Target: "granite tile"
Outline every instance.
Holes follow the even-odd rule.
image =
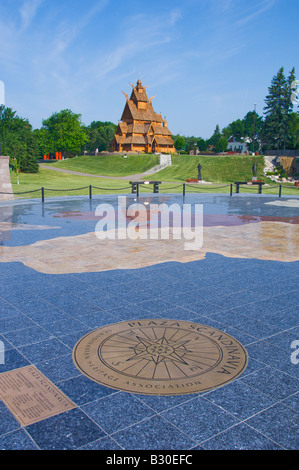
[[[23,367],[30,364],[30,362],[19,352],[15,349],[4,350],[4,364],[0,364],[0,373],[5,372],[22,367]]]
[[[115,450],[123,450],[121,446],[116,443],[111,437],[108,436],[90,443],[83,446],[78,449],[81,450],[110,450],[108,451]]]
[[[10,303],[2,298],[1,300],[0,298],[0,320],[2,320],[8,318],[8,319],[12,317],[17,316],[17,318],[20,314],[20,311]]]
[[[71,410],[44,420],[33,424],[26,427],[26,430],[41,450],[72,450],[77,449],[87,444],[105,436],[104,431],[98,426],[79,409],[76,408]]]
[[[74,319],[68,316],[69,317],[65,317],[62,319],[57,319],[57,321],[43,325],[44,328],[50,333],[54,336],[58,337],[63,335],[67,332],[76,332],[81,331],[86,328],[87,325],[80,321]]]
[[[17,347],[29,345],[52,338],[50,334],[42,328],[38,326],[33,326],[33,327],[15,331],[11,331],[5,334],[6,339],[13,345]]]
[[[20,313],[16,314],[16,315],[2,319],[0,319],[0,333],[5,334],[5,333],[35,326],[34,322],[24,315]]]
[[[4,404],[1,400],[0,402],[0,417],[1,415],[0,424],[0,436],[1,436],[10,432],[18,429],[21,427],[17,420],[15,419],[13,415]]]
[[[105,398],[92,402],[80,408],[108,434],[112,434],[122,429],[135,424],[156,414],[155,412],[145,404],[141,402],[135,397],[129,393],[121,392],[117,393],[111,394]]]
[[[39,450],[38,447],[28,435],[24,429],[21,429],[14,431],[4,435],[0,436],[0,450],[16,450],[20,451],[29,450]]]
[[[139,423],[118,432],[114,433],[111,437],[125,450],[185,450],[193,448],[196,444],[196,442],[170,423],[165,420],[160,416],[154,416]]]
[[[57,358],[45,360],[40,360],[42,361],[36,363],[37,368],[50,380],[56,384],[61,381],[80,375],[79,371],[74,364],[72,358],[72,354],[70,350],[70,353],[64,356],[60,356]]]
[[[283,400],[281,403],[286,406],[293,409],[294,410],[298,413],[299,413],[299,392]]]
[[[251,344],[247,346],[247,349],[249,356],[281,371],[299,379],[299,369],[296,364],[293,364],[291,360],[291,352],[292,354],[291,343],[289,350],[277,347],[266,340],[262,340]]]
[[[277,404],[253,417],[248,419],[245,423],[257,430],[270,439],[271,439],[279,445],[288,450],[298,450],[299,444],[298,426],[299,414],[287,407]]]
[[[62,356],[70,352],[70,349],[58,340],[56,338],[52,338],[52,339],[41,341],[37,343],[25,346],[19,347],[18,350],[32,363],[36,363],[53,358]]]
[[[59,336],[59,341],[60,341],[71,349],[73,350],[74,347],[77,342],[80,339],[90,332],[91,330],[90,328],[86,328],[86,329],[68,333],[67,331],[64,335]]]
[[[111,394],[118,393],[116,390],[106,387],[89,379],[85,376],[81,375],[80,376],[74,377],[67,380],[61,381],[57,384],[60,390],[66,394],[71,400],[79,406],[83,405],[90,402],[93,402],[101,398],[103,398]]]
[[[283,450],[284,448],[250,427],[243,423],[236,425],[201,444],[205,450],[275,450]]]
[[[277,347],[282,348],[290,352],[290,350],[292,342],[298,340],[299,336],[299,327],[295,328],[292,328],[286,331],[283,331],[271,336],[266,339],[266,341],[272,344]]]
[[[9,350],[10,349],[14,349],[13,345],[7,340],[4,336],[0,335],[1,347],[1,351],[2,353],[4,349],[4,352]]]
[[[67,314],[50,304],[45,305],[41,303],[41,308],[39,309],[41,310],[28,312],[27,315],[32,321],[39,325],[43,327],[48,324],[57,321],[67,320],[71,318],[70,315]]]
[[[156,412],[160,413],[169,409],[177,406],[183,403],[188,402],[194,398],[197,398],[201,394],[186,394],[188,395],[166,396],[140,395],[137,396],[138,400],[145,404]]]
[[[237,380],[228,385],[207,393],[205,395],[205,399],[206,399],[222,408],[241,420],[243,420],[274,404],[276,400]]]
[[[237,423],[239,421],[233,415],[225,411],[204,398],[205,397],[199,397],[162,413],[161,414],[165,419],[190,437],[199,443],[228,428]]]
[[[297,392],[299,384],[299,380],[283,372],[277,370],[269,366],[267,366],[254,372],[246,376],[243,376],[239,379],[246,384],[271,397],[277,400],[281,400],[290,396]]]
[[[261,320],[255,317],[251,317],[249,313],[248,316],[245,308],[245,314],[243,315],[239,314],[240,323],[233,325],[229,326],[234,326],[245,334],[253,336],[257,338],[262,339],[275,334],[279,331],[279,327],[277,325],[268,323],[268,322]],[[247,304],[250,305],[252,304]],[[244,308],[243,311],[244,313]]]

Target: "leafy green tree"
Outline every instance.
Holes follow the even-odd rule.
[[[293,112],[290,116],[289,125],[289,133],[288,148],[296,150],[299,150],[299,116],[297,113]]]
[[[49,118],[42,121],[42,128],[41,128],[39,144],[43,147],[45,153],[62,152],[63,156],[72,157],[80,153],[84,145],[87,141],[87,136],[85,128],[81,121],[81,115],[73,113],[70,109],[65,109],[61,111],[53,113]]]
[[[94,152],[97,148],[99,152],[109,150],[109,144],[113,138],[116,130],[117,126],[111,122],[93,121],[90,125],[86,127],[87,139],[88,139],[84,148],[88,151]]]
[[[217,124],[213,134],[207,141],[207,148],[215,152],[221,152],[223,147],[223,141],[220,140],[223,138],[223,137],[221,133],[219,125]],[[227,147],[227,140],[226,142],[226,149]]]
[[[271,84],[268,90],[268,94],[265,99],[265,104],[264,111],[265,117],[263,133],[263,138],[265,143],[278,149],[285,149],[289,134],[289,126],[290,116],[293,106],[291,99],[292,90],[291,89],[291,84],[295,78],[295,71],[293,68],[287,80],[285,76],[283,67],[281,67],[276,75],[272,79]]]
[[[187,136],[189,137],[184,137],[186,143],[186,147],[185,149],[187,153],[187,154],[191,153],[189,152],[196,149],[197,143],[198,138],[193,136]]]
[[[242,140],[244,137],[244,121],[240,119],[237,119],[229,124],[227,127],[222,130],[223,136],[227,139],[232,136],[238,141],[242,142]]]
[[[199,151],[205,151],[207,149],[207,145],[206,141],[202,138],[201,137],[198,141],[197,139],[197,146]]]
[[[262,132],[263,126],[263,118],[256,113],[256,111],[249,111],[246,115],[243,120],[244,124],[244,137],[249,139],[250,141],[248,145],[249,149],[250,150],[255,152],[258,151],[260,145],[259,142],[259,138]]]
[[[222,136],[217,140],[217,141],[215,145],[215,151],[218,153],[227,151],[228,146],[228,142],[226,138]]]
[[[185,150],[186,144],[185,138],[179,135],[175,138],[174,143],[174,145],[177,151]]]
[[[0,132],[1,154],[9,155],[15,166],[16,166],[23,172],[27,172],[34,173],[38,171],[38,146],[31,126],[28,120],[22,118],[16,115],[16,111],[13,110],[2,105],[0,108]]]

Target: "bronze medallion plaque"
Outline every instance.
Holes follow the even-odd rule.
[[[247,366],[247,353],[244,347],[233,337],[221,331],[211,327],[191,322],[166,319],[141,319],[107,325],[89,333],[78,341],[73,351],[73,360],[78,369],[85,375],[96,382],[112,388],[128,392],[151,395],[179,395],[202,392],[224,385],[241,375]]]

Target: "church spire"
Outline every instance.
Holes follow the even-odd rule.
[[[173,141],[168,127],[166,118],[163,120],[162,116],[154,111],[152,104],[153,96],[149,101],[146,91],[146,87],[143,86],[139,74],[136,86],[131,83],[132,91],[130,98],[123,92],[126,98],[126,102],[124,110],[113,140],[110,147],[111,151],[126,151],[151,153],[158,152],[173,153],[175,150]]]

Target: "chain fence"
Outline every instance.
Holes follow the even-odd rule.
[[[168,183],[156,182],[144,183],[146,182],[130,182],[130,186],[121,187],[119,188],[94,186],[92,185],[76,188],[60,189],[42,187],[34,190],[15,192],[0,192],[0,195],[8,195],[16,197],[27,194],[40,193],[42,202],[45,202],[46,197],[45,192],[65,193],[88,190],[89,197],[91,200],[94,194],[93,189],[101,191],[108,191],[112,193],[124,191],[130,192],[139,196],[141,188],[147,192],[159,193],[162,185],[165,193],[180,188],[179,192],[184,196],[188,193],[208,192],[211,190],[217,191],[228,187],[230,196],[241,193],[240,192],[241,187],[244,192],[257,192],[261,194],[265,191],[276,189],[278,197],[281,197],[283,193],[283,189],[299,191],[299,186],[289,186],[281,184],[274,185],[256,184],[248,184],[244,182],[238,182],[221,185],[212,183],[200,185],[196,184],[180,183],[174,186],[168,186]],[[154,187],[153,191],[150,185],[151,183]]]

